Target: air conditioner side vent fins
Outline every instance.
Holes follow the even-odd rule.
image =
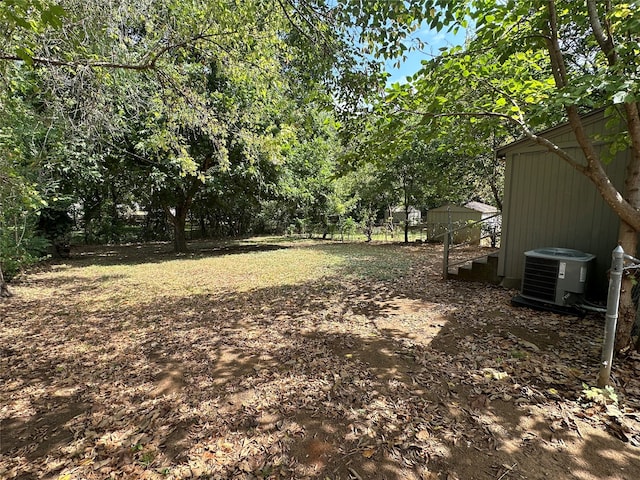
[[[522,288],[522,294],[526,296],[548,301],[555,302],[558,275],[559,261],[551,259],[527,256],[525,262],[525,267]]]

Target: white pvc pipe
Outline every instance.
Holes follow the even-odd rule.
[[[605,327],[601,365],[597,382],[599,388],[602,388],[609,383],[612,365],[618,314],[619,301],[625,254],[621,246],[617,246],[613,251],[612,256],[612,265],[610,274]]]

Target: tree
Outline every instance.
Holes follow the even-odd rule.
[[[427,192],[433,181],[429,173],[430,159],[426,152],[423,144],[416,142],[411,148],[392,157],[391,161],[385,163],[383,178],[394,191],[396,202],[403,207],[404,219],[404,242],[409,243],[409,214],[410,208],[422,205]],[[392,214],[391,208],[396,205],[389,205],[389,213]]]
[[[47,93],[47,114],[66,124],[70,145],[84,145],[88,159],[86,170],[98,175],[84,175],[82,164],[76,173],[92,182],[108,172],[104,162],[113,162],[114,146],[122,147],[120,154],[145,162],[153,172],[154,188],[174,229],[175,250],[185,250],[184,228],[188,212],[210,173],[228,161],[229,148],[255,160],[261,155],[268,156],[278,137],[268,133],[271,126],[257,110],[283,94],[298,100],[302,97],[325,106],[336,105],[326,94],[310,99],[309,92],[321,91],[313,85],[332,87],[341,106],[355,105],[367,89],[362,86],[379,70],[376,62],[357,53],[353,31],[368,28],[370,36],[386,35],[387,26],[354,25],[353,11],[322,0],[277,0],[277,9],[259,0],[177,2],[125,0],[112,5],[97,1],[61,0],[15,0],[0,11],[0,21],[8,24],[5,46],[0,51],[0,61],[22,63],[38,72],[38,87]],[[247,121],[253,114],[263,120],[261,125]],[[113,184],[108,184],[109,193],[114,194]],[[92,189],[104,199],[100,188]],[[257,146],[265,151],[256,154]]]
[[[501,196],[497,190],[502,180],[502,170],[496,166],[497,159],[491,154],[498,129],[494,128],[488,140],[482,138],[478,132],[473,132],[468,123],[453,125],[446,131],[437,133],[419,122],[413,117],[404,118],[396,113],[378,117],[374,122],[371,117],[357,119],[354,131],[359,132],[349,139],[348,148],[343,160],[355,170],[354,190],[359,199],[360,210],[365,218],[370,211],[376,212],[385,211],[390,215],[393,207],[402,206],[406,219],[411,206],[427,209],[449,203],[459,203],[474,200],[500,205]],[[409,223],[404,224],[404,239],[408,243]]]
[[[480,126],[487,120],[499,120],[517,127],[520,133],[539,144],[586,176],[621,220],[619,241],[626,252],[636,253],[640,227],[640,122],[637,81],[640,10],[637,2],[565,2],[550,0],[532,2],[486,0],[470,2],[447,0],[430,2],[434,8],[426,21],[435,29],[468,28],[474,32],[472,40],[464,47],[453,47],[427,63],[408,86],[396,86],[390,93],[394,112],[419,116],[435,132],[463,118],[472,119]],[[603,165],[609,160],[597,151],[593,139],[587,136],[581,120],[581,113],[597,107],[606,107],[622,124],[622,133],[612,140],[616,148],[631,148],[632,155],[623,191],[618,191],[607,176]],[[537,128],[550,125],[563,118],[567,118],[587,161],[576,159],[561,147],[535,134]],[[631,295],[631,285],[628,277],[623,285],[616,349],[621,350],[630,344],[635,311]]]
[[[12,296],[6,283],[23,268],[38,261],[46,248],[46,241],[38,237],[35,230],[37,217],[35,213],[41,207],[46,204],[35,187],[35,183],[31,182],[23,172],[20,164],[15,164],[12,152],[2,140],[3,129],[0,129],[0,297]]]
[[[186,249],[184,230],[187,215],[195,196],[212,170],[225,165],[231,143],[243,155],[253,156],[260,144],[264,155],[268,155],[268,123],[255,127],[252,117],[268,117],[256,110],[282,95],[276,92],[288,88],[283,82],[286,72],[299,72],[294,65],[297,53],[303,52],[311,59],[317,47],[301,25],[294,25],[290,10],[296,8],[293,2],[282,2],[282,10],[274,10],[258,1],[244,0],[240,9],[226,2],[153,2],[123,1],[119,8],[99,2],[63,1],[64,9],[55,3],[26,0],[14,2],[0,11],[0,21],[5,20],[10,27],[0,59],[32,67],[36,73],[33,79],[46,100],[42,114],[66,125],[68,149],[75,159],[84,156],[84,163],[76,162],[73,170],[64,165],[48,169],[65,175],[73,184],[75,178],[91,188],[102,204],[106,193],[115,198],[113,184],[105,181],[116,156],[129,157],[128,166],[140,173],[139,162],[145,163],[169,220],[174,227],[175,249],[180,252]],[[327,74],[332,62],[314,62],[325,66],[317,74]],[[47,29],[47,18],[58,30]],[[320,80],[316,75],[306,75],[313,81]],[[331,39],[331,33],[326,33],[323,38]]]
[[[42,147],[40,143],[43,125],[31,110],[32,106],[26,98],[29,87],[29,74],[12,64],[4,65],[0,63],[0,76],[6,88],[0,88],[0,116],[4,119],[0,125],[0,297],[11,296],[6,281],[23,267],[39,259],[38,251],[44,248],[44,244],[34,233],[35,214],[40,206],[46,204],[37,188],[37,169],[29,169],[35,163]],[[1,59],[7,48],[13,48],[12,56],[22,60],[28,59],[31,43],[24,38],[31,33],[40,32],[58,25],[64,12],[56,3],[45,0],[15,0],[0,3],[0,31],[5,39]]]
[[[5,283],[25,267],[36,262],[46,253],[47,245],[45,240],[39,236],[36,230],[39,209],[55,202],[55,183],[46,173],[34,167],[40,165],[43,157],[54,153],[58,132],[54,127],[42,121],[38,113],[40,105],[29,81],[31,73],[20,70],[12,72],[14,81],[5,90],[0,89],[0,118],[4,119],[0,126],[0,295],[5,296],[10,295]]]

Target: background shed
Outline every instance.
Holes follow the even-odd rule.
[[[413,206],[409,206],[408,213],[408,221],[409,225],[413,226],[418,225],[421,221],[422,215],[421,211]],[[406,207],[400,206],[390,208],[392,216],[394,222],[398,223],[405,222],[406,219],[405,208]],[[389,216],[388,210],[385,214],[385,220],[388,220]]]
[[[476,222],[498,213],[498,208],[479,202],[468,202],[465,206],[447,205],[428,210],[427,215],[427,233],[429,240],[438,237],[438,241],[442,241],[442,236],[449,226],[449,217],[453,227],[459,227],[469,223]],[[458,243],[469,242],[473,244],[479,244],[482,230],[482,226],[478,224],[462,230],[455,232],[452,239],[454,243]]]
[[[593,183],[567,163],[530,140],[521,140],[499,149],[496,154],[506,160],[501,246],[498,268],[498,274],[504,277],[504,286],[519,288],[523,272],[525,251],[538,248],[551,247],[572,248],[596,255],[595,270],[590,280],[588,293],[597,297],[605,297],[608,281],[606,272],[610,266],[612,251],[617,244],[619,220],[597,191]],[[565,124],[538,134],[552,141],[570,153],[573,157],[586,163],[585,158],[569,125]],[[604,110],[599,110],[583,117],[583,122],[590,137],[596,139],[613,131],[607,131]],[[622,190],[629,150],[620,153],[605,167],[615,187]],[[602,152],[608,151],[608,144],[603,141],[594,140],[597,149]]]

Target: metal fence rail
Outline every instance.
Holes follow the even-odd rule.
[[[449,219],[449,225],[445,232],[433,238],[443,238],[444,247],[443,252],[443,279],[448,279],[450,268],[464,264],[485,257],[485,255],[476,256],[467,258],[453,262],[450,261],[450,256],[453,249],[474,245],[476,241],[481,243],[483,239],[491,238],[492,247],[498,246],[501,233],[500,229],[493,226],[494,222],[489,222],[493,219],[501,216],[501,212],[476,221],[470,222],[460,226],[454,226]],[[454,233],[467,229],[471,230],[478,225],[483,227],[490,224],[494,228],[486,228],[487,233],[468,241],[459,243],[452,243]]]

